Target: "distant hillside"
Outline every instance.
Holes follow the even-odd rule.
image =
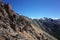
[[[56,19],[46,18],[42,18],[40,19],[34,19],[34,21],[36,21],[38,25],[39,25],[41,29],[48,33],[52,35],[60,40],[60,19]]]

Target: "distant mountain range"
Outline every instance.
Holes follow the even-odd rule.
[[[36,21],[38,25],[39,25],[41,29],[48,33],[52,35],[60,40],[60,19],[56,19],[46,18],[47,17],[39,19],[34,19],[34,21]]]
[[[32,19],[22,15],[17,14],[14,10],[13,11],[11,5],[6,3],[2,3],[2,0],[0,0],[0,40],[60,40],[60,19],[56,20],[54,20],[50,18],[38,19]]]

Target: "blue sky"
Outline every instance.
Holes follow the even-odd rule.
[[[60,18],[60,0],[3,0],[3,2],[6,2],[11,4],[14,11],[20,14],[24,15],[28,17],[35,18],[41,18],[45,17],[52,18]]]

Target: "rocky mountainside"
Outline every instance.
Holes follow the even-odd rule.
[[[22,16],[13,11],[11,5],[6,3],[5,4],[1,2],[3,1],[1,0],[0,1],[0,40],[58,40],[56,38],[47,33],[40,29],[39,25],[37,24],[36,23],[36,22],[29,18],[24,16]]]
[[[47,17],[40,19],[34,19],[34,21],[36,21],[38,25],[39,25],[41,29],[48,33],[52,35],[58,39],[60,40],[60,19],[56,19],[46,18]]]

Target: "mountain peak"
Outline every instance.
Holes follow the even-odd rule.
[[[29,17],[21,16],[21,15],[15,13],[15,12],[12,10],[12,8],[10,4],[7,4],[5,3],[4,5],[3,3],[0,3],[1,5],[0,5],[0,40],[58,40],[56,38],[53,37],[48,37],[46,35],[48,35],[43,30],[40,29],[39,26],[37,26],[37,24],[35,22],[34,23],[32,19],[28,18]],[[2,0],[0,0],[0,2],[1,2]],[[45,35],[46,34],[46,35]]]
[[[7,3],[3,4],[4,3],[0,3],[0,10],[3,16],[10,15],[11,12],[13,11],[11,5]],[[1,2],[1,1],[0,0],[0,2]]]

